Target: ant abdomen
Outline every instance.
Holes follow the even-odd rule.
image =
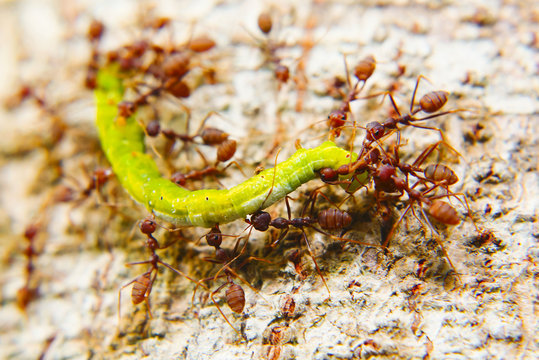
[[[227,139],[229,140],[227,140],[220,144],[217,150],[217,158],[219,162],[224,162],[230,160],[234,155],[236,151],[237,146],[237,142],[234,140]]]
[[[132,289],[131,298],[133,305],[141,304],[140,303],[145,300],[147,291],[149,286],[151,282],[151,274],[148,272],[137,277],[134,282]]]
[[[435,112],[439,110],[444,106],[448,99],[449,93],[445,91],[436,91],[430,92],[426,94],[421,98],[419,102],[421,110],[427,113],[431,113]]]
[[[458,179],[457,175],[448,167],[444,165],[440,164],[429,164],[424,170],[424,174],[427,179],[436,182],[446,181],[447,185],[451,185],[457,183]]]
[[[204,144],[209,145],[217,145],[221,144],[225,141],[227,140],[229,135],[225,132],[219,129],[211,127],[205,127],[200,135]]]
[[[458,213],[452,206],[445,202],[437,200],[433,202],[430,206],[428,210],[429,214],[436,220],[444,224],[451,225],[457,225],[460,223],[460,219]]]
[[[352,223],[352,218],[347,212],[339,210],[334,208],[332,208],[321,211],[318,216],[318,222],[321,228],[325,230],[333,230],[342,229],[347,227]]]
[[[370,78],[370,77],[373,73],[375,70],[376,66],[376,62],[375,58],[371,55],[370,55],[360,61],[356,66],[354,70],[354,74],[359,81],[365,81]]]
[[[236,313],[242,313],[245,305],[245,294],[243,289],[240,285],[236,284],[232,284],[226,291],[226,299],[227,303],[232,311]]]

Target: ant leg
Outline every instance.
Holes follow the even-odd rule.
[[[394,99],[392,94],[390,92],[386,92],[386,93],[389,97],[391,103],[395,111],[399,117],[403,117],[402,116],[396,103]],[[384,96],[385,98],[385,95]]]
[[[272,184],[270,189],[266,197],[262,203],[260,207],[260,209],[263,209],[264,207],[265,202],[268,200],[273,191],[275,183],[276,172],[277,166],[277,160],[281,149],[279,149],[276,154],[275,159],[273,171],[273,175]]]
[[[188,280],[198,285],[198,282],[193,279],[178,269],[175,268],[169,264],[159,259],[158,262],[160,264],[166,267],[172,271],[183,277]],[[204,287],[203,285],[200,286]]]
[[[147,279],[152,273],[155,269],[152,265],[152,268],[146,272],[136,277],[132,280],[126,284],[121,287],[118,292],[118,321],[120,324],[121,318],[121,291],[135,282],[134,288],[136,285],[137,287],[132,290],[132,302],[136,305],[147,298],[146,294],[150,293],[149,287],[153,282],[151,278],[148,283],[144,283],[141,279]],[[140,262],[127,264],[128,265],[140,264],[151,263],[149,260],[144,262]],[[151,311],[149,306],[148,307],[151,318],[152,316]],[[157,276],[157,272],[156,270],[155,276]],[[134,292],[137,294],[133,294]]]
[[[214,277],[218,277],[221,272],[226,269],[228,269],[231,264],[244,254],[245,251],[253,228],[252,226],[245,241],[240,252],[240,253],[231,259],[222,266],[219,270]],[[242,238],[238,237],[232,254],[236,254],[237,249],[241,239]]]
[[[155,272],[151,279],[149,283],[148,288],[145,294],[145,300],[150,318],[153,318],[153,315],[151,310],[150,299],[149,295],[150,295],[154,282],[158,274],[158,272],[157,268],[154,268]]]
[[[443,141],[439,141],[435,143],[428,146],[416,159],[412,165],[413,168],[420,167],[423,163],[430,155]]]
[[[226,316],[223,312],[220,307],[216,301],[214,297],[215,294],[222,290],[225,286],[229,285],[229,282],[226,282],[226,283],[222,285],[210,294],[210,296],[213,302],[216,306],[218,310],[228,324],[237,334],[237,335],[241,337],[241,335],[232,325]]]
[[[423,125],[418,125],[410,122],[410,126],[417,128],[432,130],[439,132],[441,138],[440,142],[444,144],[449,150],[459,157],[463,159],[464,159],[463,155],[458,152],[446,139],[441,129],[434,127],[427,126]]]
[[[328,196],[324,194],[321,190],[322,189],[326,187],[327,187],[327,185],[323,185],[313,190],[309,196],[309,197],[305,204],[301,213],[301,217],[305,217],[306,212],[307,214],[307,209],[310,204],[310,209],[309,214],[313,214],[314,212],[314,208],[316,201],[318,198],[318,196],[324,197],[323,198],[332,205],[337,208],[340,206],[336,204],[328,198]]]
[[[429,197],[429,199],[447,198],[454,197],[465,207],[467,212],[466,216],[471,220],[474,227],[479,234],[481,231],[477,225],[475,221],[471,215],[471,210],[468,203],[466,195],[463,193],[456,193],[450,192],[450,193],[439,195]],[[460,195],[463,199],[462,201],[459,197]],[[448,191],[447,188],[446,191]]]
[[[329,288],[323,275],[319,267],[315,257],[311,248],[310,243],[304,230],[305,229],[301,229],[304,241],[305,241],[307,248],[312,259],[316,269],[322,280],[328,292],[328,296],[331,297],[331,293]]]
[[[118,323],[120,323],[121,319],[121,293],[123,289],[124,289],[135,282],[139,277],[140,275],[138,276],[126,284],[121,287],[118,292]]]
[[[349,242],[365,246],[380,247],[382,247],[382,245],[373,244],[362,242],[357,240],[344,238],[333,235],[323,230],[311,225],[310,227],[314,230],[324,235],[329,237],[334,240],[346,242]]]
[[[405,216],[412,206],[412,203],[410,203],[403,212],[388,234],[382,245],[382,247],[387,248],[390,240],[397,227],[398,227],[404,218]]]
[[[280,235],[278,239],[271,243],[270,246],[271,248],[275,248],[281,240],[283,240],[289,231],[289,228],[286,228]]]
[[[246,285],[254,292],[264,300],[267,304],[271,305],[271,303],[255,288],[246,280],[242,277],[235,271],[231,269],[228,269],[229,272],[236,278]]]
[[[459,282],[462,283],[462,281],[459,274],[451,260],[439,236],[430,222],[423,209],[421,207],[420,210],[430,229],[431,229],[431,233],[436,242],[439,246],[444,256],[455,273],[456,276]]]
[[[430,80],[426,77],[422,75],[418,75],[414,89],[412,97],[410,104],[410,114],[414,115],[415,114],[420,111],[421,111],[421,108],[418,108],[418,109],[414,111],[413,108],[416,94],[420,80],[423,79],[429,82],[430,84]]]

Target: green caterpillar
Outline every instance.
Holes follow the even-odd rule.
[[[355,160],[357,155],[338,147],[332,142],[328,141],[313,149],[299,149],[287,160],[277,165],[275,169],[267,169],[229,190],[203,190],[189,191],[162,177],[153,159],[145,153],[144,132],[134,115],[128,118],[118,117],[118,105],[124,94],[122,82],[114,68],[109,67],[98,71],[98,85],[95,91],[97,110],[97,126],[102,147],[119,181],[133,199],[142,204],[152,213],[162,219],[180,226],[192,226],[211,227],[239,219],[267,207],[281,199],[301,185],[315,178],[316,172],[323,168],[331,168],[336,169]],[[367,172],[355,176],[356,180],[363,184],[367,183],[369,179]]]

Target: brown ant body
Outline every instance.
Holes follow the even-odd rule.
[[[211,300],[216,306],[218,310],[225,320],[234,331],[239,334],[239,333],[232,325],[226,316],[223,312],[215,299],[215,295],[220,292],[223,288],[228,287],[225,293],[226,303],[234,313],[241,314],[245,306],[245,292],[241,286],[233,281],[234,278],[238,279],[245,284],[255,292],[259,292],[254,288],[233,269],[231,265],[244,254],[246,249],[248,237],[238,253],[241,237],[237,240],[231,256],[227,250],[221,247],[223,236],[231,236],[222,234],[218,226],[214,226],[205,236],[207,243],[215,249],[215,257],[211,258],[205,257],[204,260],[214,263],[223,265],[219,271],[213,276],[198,281],[197,284],[201,285],[205,282],[214,280],[221,277],[226,277],[226,282],[210,293]],[[240,269],[249,262],[253,260],[268,262],[266,260],[250,256],[242,261],[242,263],[236,268]],[[195,297],[195,291],[192,296]]]
[[[203,119],[196,133],[193,135],[178,133],[171,129],[162,129],[158,120],[153,120],[146,125],[146,134],[151,137],[156,137],[162,133],[164,137],[171,142],[167,147],[172,149],[176,140],[180,140],[184,144],[180,150],[185,149],[186,145],[190,143],[198,143],[197,139],[201,140],[203,145],[217,147],[217,155],[216,164],[230,160],[236,152],[237,147],[237,143],[234,139],[229,139],[229,134],[219,129],[212,127],[204,127],[205,123],[214,112],[211,112]],[[205,162],[207,163],[203,155],[199,152]]]
[[[316,219],[308,216],[296,218],[291,218],[291,212],[288,197],[284,197],[287,209],[288,218],[279,217],[272,219],[269,213],[262,211],[252,214],[250,218],[245,220],[252,227],[259,231],[266,231],[271,227],[282,231],[277,240],[271,242],[271,247],[275,247],[282,240],[286,237],[291,227],[300,230],[308,251],[312,259],[316,269],[324,284],[329,294],[331,292],[322,274],[310,245],[305,229],[310,228],[324,235],[337,240],[356,243],[369,246],[372,245],[350,239],[345,239],[331,235],[326,231],[342,230],[350,225],[352,221],[351,216],[347,213],[337,209],[330,209],[321,211]],[[295,265],[300,263],[300,257],[293,261]],[[320,228],[314,225],[318,224]]]
[[[363,89],[367,81],[371,76],[375,70],[376,66],[376,61],[373,56],[370,55],[359,61],[354,70],[354,75],[357,79],[353,87],[350,78],[346,58],[344,59],[346,76],[346,81],[348,92],[344,93],[341,89],[337,88],[337,91],[342,99],[340,105],[337,109],[330,112],[327,123],[329,128],[331,129],[330,138],[340,135],[341,128],[347,123],[350,112],[350,103],[358,99],[358,95]],[[360,83],[362,84],[360,88]]]
[[[140,223],[140,231],[147,237],[145,245],[151,253],[149,260],[128,263],[127,266],[149,264],[149,269],[144,273],[138,276],[120,288],[118,294],[119,299],[118,308],[118,316],[121,318],[120,308],[121,304],[121,291],[132,284],[133,284],[131,295],[132,304],[136,305],[144,301],[146,302],[149,315],[153,318],[149,298],[152,290],[153,284],[157,277],[159,264],[164,266],[179,275],[195,283],[196,281],[177,269],[165,262],[156,254],[156,250],[163,249],[171,245],[161,246],[152,234],[156,231],[157,225],[152,219],[146,219]]]
[[[405,126],[411,126],[417,128],[434,130],[440,133],[441,138],[441,142],[457,155],[461,155],[445,140],[444,134],[440,128],[417,124],[417,122],[423,121],[442,116],[447,114],[465,111],[464,109],[455,109],[441,112],[437,112],[447,103],[449,93],[445,91],[432,91],[422,96],[419,101],[419,106],[415,107],[415,99],[419,83],[421,79],[427,79],[422,75],[418,75],[410,103],[409,113],[403,114],[401,113],[391,93],[386,93],[389,97],[396,116],[389,117],[385,120],[381,122],[372,122],[366,125],[367,132],[366,141],[370,143],[381,138],[386,134],[393,130],[397,131],[397,144],[400,144],[400,130],[398,125]],[[420,118],[414,117],[419,112],[423,112],[427,114],[432,114]]]
[[[273,67],[274,77],[278,80],[280,85],[286,83],[290,77],[290,71],[288,66],[282,64],[282,59],[277,55],[277,51],[286,45],[281,43],[277,43],[270,38],[270,33],[273,27],[273,21],[269,12],[262,12],[257,19],[257,24],[259,29],[264,35],[264,40],[257,40],[260,48],[265,58],[264,65],[269,63]],[[253,35],[250,35],[255,39],[257,38]]]
[[[426,148],[411,165],[401,162],[398,152],[399,145],[395,147],[392,155],[385,152],[381,155],[381,163],[377,166],[372,166],[368,169],[372,174],[376,198],[380,208],[384,208],[387,200],[400,199],[405,193],[408,197],[406,207],[397,221],[383,240],[383,247],[387,246],[393,233],[408,212],[411,211],[414,217],[424,224],[422,220],[418,217],[414,209],[414,203],[426,205],[429,216],[442,224],[454,226],[460,224],[460,218],[457,211],[449,204],[438,199],[453,197],[459,200],[466,208],[470,217],[470,210],[464,195],[451,192],[448,187],[457,182],[458,178],[452,169],[442,164],[430,164],[421,170],[421,165],[432,152],[441,142],[438,142]],[[452,268],[456,271],[440,239],[422,208],[420,207],[420,211],[437,242]],[[446,191],[438,196],[434,193],[437,188],[441,188]],[[409,183],[410,177],[414,177],[418,180],[410,187]],[[397,170],[404,174],[404,178],[398,176]],[[421,191],[416,189],[419,185],[425,187]],[[464,196],[464,201],[459,199],[458,195]]]

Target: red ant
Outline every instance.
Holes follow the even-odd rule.
[[[460,155],[445,139],[444,134],[440,128],[417,124],[417,122],[439,117],[447,114],[465,111],[465,109],[455,109],[437,113],[446,103],[448,99],[449,93],[445,91],[432,91],[422,96],[419,101],[419,106],[414,109],[415,103],[415,98],[418,86],[421,79],[427,79],[422,75],[418,75],[410,104],[409,113],[405,114],[401,114],[391,92],[386,93],[389,97],[397,116],[388,118],[382,122],[372,122],[366,125],[367,131],[366,140],[371,141],[379,139],[386,134],[388,130],[397,130],[397,144],[400,144],[400,130],[397,125],[410,126],[418,128],[434,130],[439,132],[441,137],[441,142],[450,148],[455,154]],[[433,114],[420,118],[414,116],[421,111],[428,114]]]
[[[95,19],[93,19],[90,24],[88,29],[87,36],[88,40],[90,40],[92,48],[91,53],[91,57],[89,62],[87,66],[87,71],[85,80],[85,84],[86,88],[91,89],[95,89],[97,84],[97,74],[99,67],[99,57],[98,46],[103,34],[105,30],[105,27],[103,23]]]
[[[401,163],[398,154],[398,145],[394,150],[394,157],[385,154],[382,165],[371,169],[375,190],[375,196],[379,204],[387,199],[400,198],[405,192],[408,196],[407,206],[383,242],[383,247],[387,246],[393,232],[410,210],[415,218],[423,224],[422,220],[417,216],[413,207],[414,203],[421,203],[427,206],[429,215],[437,221],[447,225],[456,225],[460,223],[460,219],[456,210],[449,204],[438,199],[446,197],[455,197],[468,208],[468,216],[471,217],[469,207],[465,196],[464,202],[459,199],[457,194],[449,191],[448,186],[455,183],[459,180],[451,169],[441,164],[429,165],[423,171],[419,168],[421,164],[440,142],[426,148],[418,157],[412,165]],[[420,208],[423,217],[452,268],[455,269],[442,243],[422,208]],[[439,195],[430,195],[439,187],[444,188],[446,193]],[[414,176],[418,179],[414,185],[409,186],[409,175]],[[397,168],[405,175],[404,179],[396,175]],[[420,184],[427,187],[421,191],[414,189]],[[420,176],[421,171],[425,177]]]
[[[254,288],[235,271],[230,267],[232,263],[241,257],[245,252],[250,232],[241,249],[238,254],[238,249],[241,238],[237,240],[231,255],[221,247],[223,236],[228,236],[237,237],[235,236],[222,234],[219,226],[215,225],[205,236],[207,244],[215,248],[215,257],[211,258],[205,257],[204,260],[223,265],[219,271],[214,276],[197,281],[197,286],[209,281],[214,280],[220,277],[226,277],[226,282],[220,286],[209,295],[220,313],[231,328],[240,335],[238,331],[234,328],[216,301],[214,296],[224,288],[228,286],[225,295],[226,302],[232,311],[238,314],[242,314],[245,304],[245,293],[242,287],[234,282],[233,278],[238,279],[258,294],[260,293]],[[241,268],[249,262],[253,260],[268,262],[267,260],[250,256],[243,261],[237,268]],[[193,293],[194,300],[196,290]]]
[[[346,76],[346,81],[348,92],[345,93],[337,87],[335,88],[342,99],[341,103],[338,109],[331,111],[328,117],[328,125],[331,130],[330,137],[339,136],[341,129],[346,123],[348,119],[348,114],[350,114],[350,103],[358,98],[359,93],[363,90],[367,80],[371,77],[376,67],[376,61],[373,56],[370,55],[359,61],[359,62],[354,69],[354,75],[357,80],[353,86],[352,86],[349,74],[348,65],[345,56],[344,60]],[[362,83],[361,87],[358,86]]]
[[[278,239],[272,242],[270,246],[275,247],[288,233],[291,226],[300,230],[304,241],[317,271],[330,295],[330,290],[319,267],[313,252],[305,230],[308,227],[322,234],[334,239],[344,241],[356,243],[368,246],[378,246],[350,239],[345,239],[331,235],[326,231],[331,231],[346,228],[351,224],[352,220],[351,216],[347,213],[336,209],[325,210],[319,213],[318,218],[312,218],[308,216],[292,219],[288,197],[284,197],[287,209],[288,218],[284,218],[280,217],[273,219],[269,213],[262,211],[257,212],[251,215],[250,219],[244,220],[252,227],[259,231],[267,231],[269,226],[282,231]],[[316,227],[314,224],[318,224],[321,228]]]
[[[219,129],[211,127],[204,127],[205,122],[216,112],[210,112],[202,121],[195,135],[191,135],[178,133],[170,129],[162,129],[158,120],[153,120],[147,124],[145,130],[147,135],[151,137],[156,137],[161,133],[169,140],[173,142],[166,146],[171,149],[176,139],[183,141],[184,145],[180,150],[180,151],[184,149],[187,143],[195,143],[197,138],[202,139],[202,144],[210,146],[217,146],[217,157],[216,164],[230,160],[234,156],[237,147],[237,143],[235,140],[229,139],[229,134]],[[199,152],[199,153],[205,161],[204,156]]]
[[[39,296],[39,290],[35,276],[35,259],[39,253],[36,249],[35,244],[35,240],[42,225],[38,223],[34,223],[27,226],[27,227],[24,233],[24,238],[28,243],[23,252],[26,259],[25,276],[25,285],[18,290],[16,296],[16,303],[19,309],[26,311],[27,308],[30,302]]]
[[[286,45],[282,43],[275,43],[269,36],[270,33],[273,27],[273,23],[272,18],[269,12],[262,12],[257,19],[258,29],[266,36],[265,41],[258,40],[260,48],[266,58],[265,63],[272,64],[275,78],[278,80],[280,85],[286,83],[290,77],[290,72],[288,66],[282,64],[282,60],[276,54],[279,49]],[[250,35],[255,39],[257,39],[255,35]]]
[[[138,276],[120,288],[118,294],[119,299],[118,308],[118,316],[121,318],[120,308],[121,304],[121,294],[122,290],[132,284],[133,284],[131,295],[132,304],[136,305],[144,301],[146,302],[149,315],[153,318],[151,310],[149,297],[151,293],[154,281],[157,277],[159,263],[179,275],[199,285],[196,281],[191,278],[184,273],[165,262],[156,254],[156,250],[163,249],[169,247],[172,243],[165,246],[160,246],[158,242],[152,234],[156,231],[157,223],[150,219],[146,219],[139,224],[140,230],[147,237],[145,245],[151,253],[150,257],[147,261],[132,262],[125,265],[129,266],[134,265],[149,264],[150,266],[146,272]],[[202,286],[205,288],[204,284],[199,284]]]

